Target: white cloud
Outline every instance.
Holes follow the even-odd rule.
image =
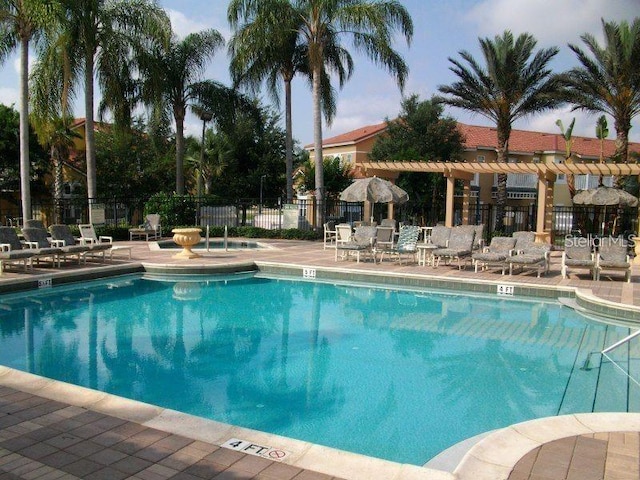
[[[492,37],[508,29],[516,35],[526,32],[531,33],[538,41],[540,46],[549,46],[554,45],[563,47],[568,43],[581,44],[580,36],[588,32],[601,39],[601,18],[610,21],[628,20],[639,15],[638,0],[483,0],[473,7],[466,16],[466,20],[476,25],[479,35]]]
[[[201,16],[196,19],[189,17],[182,12],[172,9],[165,9],[170,19],[174,33],[181,39],[187,36],[188,34],[197,32],[208,29],[215,28],[223,37],[228,38],[229,36],[229,29],[225,22],[215,23],[217,22],[201,21],[204,19],[215,19],[219,17]]]
[[[574,117],[576,119],[572,135],[595,138],[595,128],[598,117],[602,114],[591,114],[587,112],[578,110],[572,112],[570,106],[565,107],[541,114],[524,121],[517,122],[514,128],[539,132],[554,133],[560,134],[560,129],[555,123],[558,119],[562,120],[565,129],[571,122]],[[630,141],[636,142],[640,141],[640,126],[638,121],[635,121],[632,128],[629,133],[630,137]],[[607,116],[609,133],[608,139],[614,139],[616,134],[613,121],[611,117]]]
[[[14,105],[14,108],[18,109],[19,99],[19,94],[18,89],[14,88],[2,87],[0,89],[0,104],[8,106]]]

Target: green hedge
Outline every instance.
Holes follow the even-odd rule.
[[[270,230],[257,227],[248,226],[246,227],[228,227],[228,237],[260,238],[267,239],[277,239],[308,240],[312,241],[321,239],[322,235],[317,232],[309,230],[290,229],[280,230]],[[132,226],[116,226],[107,225],[103,226],[96,226],[95,230],[97,235],[111,236],[116,241],[129,240],[129,228],[138,227],[138,225]],[[210,227],[210,237],[224,237],[224,227]],[[163,236],[170,237],[172,227],[166,229],[163,225]],[[79,236],[79,232],[77,226],[71,226],[74,235]],[[182,227],[192,227],[192,225],[185,225]],[[205,235],[204,227],[201,235]]]

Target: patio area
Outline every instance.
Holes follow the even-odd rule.
[[[329,449],[309,449],[289,463],[273,461],[221,447],[216,441],[206,441],[200,428],[194,428],[191,417],[164,419],[160,409],[110,398],[82,390],[69,390],[43,380],[26,376],[0,369],[0,480],[28,479],[125,478],[151,480],[169,478],[191,480],[206,478],[233,479],[290,479],[303,480],[341,478],[348,479],[493,479],[638,478],[640,457],[640,414],[583,414],[539,420],[504,429],[483,439],[469,450],[461,464],[459,453],[440,463],[441,468],[431,465],[425,468],[397,464],[355,455],[337,455]],[[145,241],[118,242],[131,248],[131,260],[123,253],[104,263],[90,261],[85,265],[68,263],[57,269],[42,265],[26,273],[11,269],[0,276],[0,290],[11,291],[14,284],[43,279],[74,276],[83,273],[99,276],[101,272],[148,267],[204,269],[212,266],[251,265],[255,262],[398,275],[450,280],[493,282],[512,285],[580,288],[607,302],[640,307],[640,265],[633,265],[631,284],[624,282],[619,275],[603,275],[599,282],[591,280],[588,272],[573,274],[563,280],[560,271],[560,252],[552,252],[551,271],[538,279],[533,271],[503,277],[498,269],[475,273],[471,267],[461,270],[454,266],[420,266],[414,263],[335,261],[333,248],[323,249],[322,242],[258,240],[272,248],[202,252],[202,257],[188,260],[172,258],[176,251],[150,249]]]

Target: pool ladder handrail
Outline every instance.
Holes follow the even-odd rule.
[[[590,361],[592,354],[599,353],[608,359],[613,363],[617,365],[615,361],[610,358],[607,354],[613,350],[626,343],[627,343],[634,338],[640,335],[640,328],[634,332],[628,335],[622,339],[607,347],[599,352],[596,351],[588,353],[585,361],[582,367],[583,370],[590,370]]]
[[[209,252],[210,250],[210,227],[208,223],[206,226],[206,238],[205,242],[206,246],[206,251]],[[225,251],[228,251],[228,227],[226,224],[224,227],[224,236],[223,243]]]

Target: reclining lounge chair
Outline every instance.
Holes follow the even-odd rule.
[[[103,250],[110,255],[110,260],[112,260],[114,252],[124,251],[128,252],[129,259],[132,259],[132,247],[128,245],[114,245],[112,236],[97,235],[92,224],[78,224],[80,235],[80,243],[92,246],[94,250]]]
[[[581,237],[573,237],[566,240],[561,262],[561,270],[562,278],[567,278],[569,270],[589,270],[593,279],[596,280],[597,276],[596,256],[592,249],[591,243],[587,238]]]
[[[46,230],[38,228],[23,228],[22,233],[25,239],[25,244],[29,249],[33,249],[34,253],[33,257],[38,263],[40,259],[50,259],[54,267],[60,267],[61,259],[63,252],[61,248],[53,247],[49,241]]]
[[[602,270],[609,270],[620,271],[624,273],[625,282],[631,282],[631,262],[630,257],[627,251],[628,247],[626,243],[621,241],[617,242],[612,240],[610,241],[604,241],[599,245],[596,264],[596,279],[600,280]]]
[[[417,244],[420,231],[420,227],[411,225],[409,226],[402,226],[400,229],[398,238],[396,244],[382,249],[381,252],[380,261],[381,263],[385,254],[396,255],[400,264],[402,264],[402,255],[408,255],[413,256],[414,260],[417,258]]]
[[[515,247],[516,239],[512,237],[508,237],[496,236],[491,239],[491,243],[480,252],[472,253],[472,260],[477,274],[479,268],[482,270],[486,269],[491,266],[497,267],[501,267],[503,276],[505,272],[507,258],[510,256]]]
[[[514,255],[507,257],[507,262],[509,265],[509,275],[512,275],[514,271],[514,267],[519,268],[521,272],[526,269],[532,269],[537,271],[537,277],[539,278],[541,273],[547,273],[549,270],[549,263],[551,248],[551,244],[546,244],[532,243],[528,248],[517,251]]]
[[[355,231],[350,241],[337,243],[335,251],[335,260],[337,261],[339,256],[337,252],[341,252],[340,258],[346,259],[350,256],[355,256],[358,264],[360,260],[360,254],[369,255],[375,263],[375,257],[374,248],[376,236],[376,227],[368,226],[356,227]]]
[[[0,226],[0,276],[7,265],[22,264],[25,271],[31,266],[31,259],[36,254],[36,250],[25,249],[20,241],[16,232],[13,227],[5,226]]]
[[[475,227],[470,225],[465,225],[452,228],[451,231],[447,248],[436,248],[432,253],[435,262],[434,265],[439,266],[441,259],[445,259],[445,264],[450,264],[453,260],[457,260],[459,270],[463,269],[461,260],[471,256],[473,249],[475,234]]]
[[[53,241],[53,245],[61,248],[65,255],[73,255],[77,256],[79,263],[83,258],[86,262],[86,256],[94,256],[101,255],[104,262],[105,256],[105,251],[112,247],[108,244],[89,244],[77,243],[77,239],[73,235],[68,225],[61,224],[50,226],[50,230]]]

